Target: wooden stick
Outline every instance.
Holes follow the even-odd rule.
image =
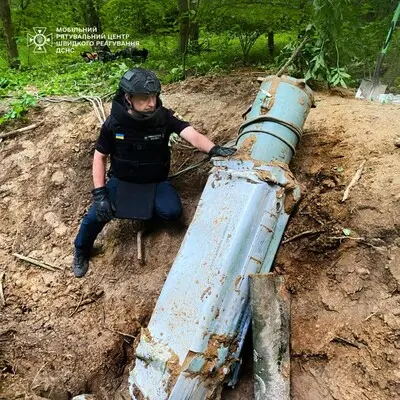
[[[176,177],[182,174],[191,170],[199,167],[205,163],[209,161],[210,161],[210,157],[207,156],[207,157],[202,160],[175,173],[169,176],[168,179],[171,179]]]
[[[336,342],[348,345],[354,347],[358,349],[360,349],[360,347],[359,345],[348,340],[344,338],[340,337],[335,337],[330,341],[332,342]]]
[[[4,307],[6,305],[4,296],[3,287],[3,281],[5,274],[4,270],[0,275],[0,297],[1,305]]]
[[[29,257],[21,258],[25,256],[21,256],[15,253],[14,255],[20,258],[25,259],[26,259],[25,261],[31,262],[27,259],[34,261],[34,262],[38,262],[44,265],[53,269],[58,269],[56,270],[64,271],[64,268],[61,267],[56,265],[50,264],[45,262],[41,262],[32,258]]]
[[[13,253],[14,256],[20,259],[25,261],[42,268],[55,272],[55,267],[49,265],[32,258],[21,255],[17,253]]]
[[[95,293],[93,293],[86,298],[85,299],[83,294],[82,293],[81,298],[78,304],[75,308],[73,312],[68,316],[71,317],[76,313],[80,312],[84,310],[82,307],[94,303],[100,304],[97,300],[103,295],[103,291],[99,291]]]
[[[324,232],[324,230],[310,230],[303,232],[293,236],[287,239],[282,241],[282,244],[285,244],[290,242],[294,240],[296,240],[305,236],[311,235]]]
[[[42,263],[50,267],[58,270],[63,271],[66,269],[57,265],[51,264],[44,262]]]
[[[178,142],[175,144],[184,148],[191,149],[191,150],[195,149],[197,150],[195,147],[190,145],[191,146],[187,145],[186,145],[180,142]]]
[[[288,60],[276,74],[276,76],[280,77],[284,72],[286,68],[290,65],[297,56],[300,51],[309,38],[306,34],[304,38],[304,39],[294,51],[291,56]]]
[[[345,190],[343,197],[341,201],[342,202],[346,201],[349,195],[350,189],[357,183],[361,176],[363,171],[366,160],[363,160],[361,164],[352,179],[350,183]]]
[[[17,129],[9,132],[3,133],[0,134],[0,139],[3,139],[11,137],[18,134],[26,132],[32,130],[41,125],[44,121],[41,121],[41,122],[27,126],[27,127]]]
[[[190,157],[186,158],[182,164],[178,167],[178,171],[179,170],[186,164],[186,162],[190,160]]]
[[[327,239],[340,240],[345,239],[354,240],[358,241],[357,240],[365,241],[367,239],[363,237],[358,237],[342,236],[329,236],[331,237],[327,237]]]
[[[143,259],[142,242],[142,238],[143,230],[141,230],[137,232],[137,257],[139,261],[141,264],[145,261]]]
[[[377,312],[372,313],[367,317],[363,320],[366,321],[367,321],[374,316],[379,313],[379,311],[375,311]]]
[[[135,339],[136,339],[136,336],[131,335],[126,333],[115,330],[106,326],[105,327],[106,329],[114,333],[116,333],[123,336],[129,337]]]
[[[78,304],[74,310],[69,316],[70,317],[72,317],[77,311],[82,303],[82,302],[84,295],[82,292],[80,300]]]

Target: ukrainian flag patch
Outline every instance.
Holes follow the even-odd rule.
[[[124,134],[122,133],[116,133],[115,136],[115,138],[120,140],[124,140]]]

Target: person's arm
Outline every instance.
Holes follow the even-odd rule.
[[[180,132],[180,136],[195,147],[201,151],[208,154],[209,152],[215,145],[212,141],[192,127],[193,126],[188,126]]]
[[[93,159],[92,172],[94,188],[104,187],[106,179],[106,166],[108,155],[113,152],[112,118],[110,115],[103,124],[100,131],[100,134],[97,140],[96,145],[95,151]]]
[[[108,156],[109,155],[101,153],[97,150],[95,150],[92,169],[93,179],[94,189],[98,188],[103,187],[105,186],[106,164]]]
[[[210,157],[219,156],[226,157],[230,156],[235,153],[236,149],[229,147],[223,147],[216,145],[209,139],[190,126],[189,126],[181,131],[180,136],[202,152],[207,153]]]
[[[215,145],[212,141],[192,127],[189,123],[180,119],[176,118],[170,109],[170,132],[176,132],[185,140],[201,151],[209,155],[210,157],[219,156],[225,157],[230,156],[236,151],[235,149],[226,147],[222,147],[218,145]]]

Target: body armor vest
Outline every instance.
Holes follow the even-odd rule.
[[[111,173],[119,179],[131,182],[142,183],[159,182],[167,180],[170,167],[170,152],[168,144],[169,139],[169,135],[167,131],[167,110],[163,107],[159,107],[151,117],[143,118],[136,118],[129,115],[122,119],[117,117],[115,126],[113,128],[113,136],[115,152],[111,156]]]

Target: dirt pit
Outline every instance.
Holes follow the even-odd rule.
[[[74,395],[91,392],[99,399],[128,399],[127,376],[134,359],[133,346],[141,327],[145,327],[196,208],[210,165],[206,165],[175,179],[174,183],[181,195],[185,212],[181,223],[155,226],[144,238],[146,265],[140,265],[136,259],[135,225],[125,221],[112,221],[99,236],[88,274],[81,281],[73,277],[71,266],[74,240],[82,216],[90,204],[91,160],[99,124],[88,104],[43,103],[41,108],[30,113],[29,122],[45,121],[34,131],[0,143],[0,273],[4,272],[3,287],[6,306],[0,306],[0,399],[67,399]],[[276,270],[285,276],[292,295],[292,398],[298,400],[378,400],[400,398],[399,350],[400,346],[400,150],[393,145],[400,128],[400,107],[375,104],[325,93],[316,93],[316,108],[311,110],[300,147],[291,167],[302,187],[303,196],[291,218],[275,263]],[[163,102],[217,143],[224,143],[236,137],[242,114],[254,99],[258,89],[257,80],[244,76],[192,79],[165,87]],[[223,399],[252,399],[251,352],[247,350],[242,379],[234,390],[225,389]],[[177,170],[203,158],[199,152],[180,144],[173,148],[173,170]],[[63,268],[55,271],[41,269],[14,258],[14,252]],[[351,189],[349,199],[341,203],[344,190],[365,159],[361,180]]]

